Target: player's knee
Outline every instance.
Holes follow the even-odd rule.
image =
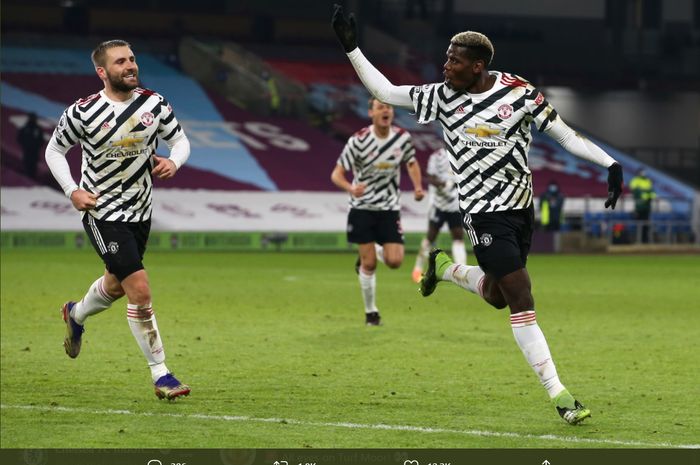
[[[151,295],[150,288],[147,282],[143,282],[145,283],[140,283],[133,287],[130,295],[129,296],[130,301],[139,305],[145,305],[151,302]]]
[[[120,283],[115,279],[114,281],[104,280],[104,289],[109,296],[115,300],[120,298],[124,296],[125,292],[122,287]]]
[[[501,297],[496,297],[486,296],[485,299],[490,305],[497,309],[502,309],[506,307],[507,306],[507,302]]]
[[[115,300],[119,299],[125,295],[126,293],[120,285],[119,287],[116,287],[107,289],[107,293],[111,298]]]
[[[139,305],[145,305],[151,302],[151,295],[150,286],[147,278],[144,273],[143,275],[132,275],[123,281],[123,285],[130,302]]]
[[[530,310],[534,308],[534,299],[530,292],[524,292],[516,298],[508,302],[508,304],[511,310],[511,313],[518,313],[523,311]]]
[[[376,269],[376,261],[372,261],[374,262],[362,262],[360,267],[362,271],[366,274],[374,274],[374,273]]]
[[[402,263],[402,257],[398,258],[385,258],[385,262],[388,267],[392,269],[395,269],[400,267]]]
[[[496,280],[493,278],[487,275],[483,287],[483,297],[486,302],[492,306],[497,309],[502,309],[506,307],[508,303],[500,289]]]
[[[363,265],[360,269],[361,272],[365,275],[369,276],[374,275],[376,271],[376,267],[368,268],[364,266]]]

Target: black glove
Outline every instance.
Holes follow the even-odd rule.
[[[357,31],[354,14],[352,12],[346,20],[342,5],[334,4],[334,10],[332,18],[332,26],[336,34],[346,53],[348,53],[357,48]]]
[[[623,182],[623,173],[621,165],[617,163],[613,163],[608,169],[609,172],[607,181],[608,183],[608,197],[604,204],[606,208],[610,207],[614,210],[618,199],[622,192]]]

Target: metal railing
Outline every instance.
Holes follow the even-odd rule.
[[[266,65],[260,58],[231,42],[219,42],[211,43],[201,42],[192,38],[185,38],[180,42],[179,52],[181,63],[184,70],[206,86],[215,90],[242,108],[257,114],[266,115],[276,114],[285,116],[304,117],[306,113],[306,92],[304,87]],[[277,103],[273,103],[267,79],[274,79],[279,99]]]

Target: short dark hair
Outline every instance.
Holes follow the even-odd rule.
[[[371,110],[373,109],[373,102],[376,101],[381,103],[379,104],[385,104],[391,106],[393,105],[387,104],[384,102],[373,96],[370,96],[369,100],[368,98],[368,109]]]
[[[474,31],[467,31],[454,35],[451,40],[451,44],[465,49],[465,54],[470,61],[483,60],[487,66],[490,65],[494,55],[494,48],[488,37],[481,33]]]
[[[101,43],[92,51],[91,56],[92,61],[95,67],[104,67],[105,61],[106,51],[111,48],[120,47],[126,46],[130,48],[131,46],[128,42],[118,39],[113,39]]]

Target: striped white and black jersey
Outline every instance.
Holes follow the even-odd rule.
[[[448,153],[443,147],[430,155],[428,162],[426,173],[437,178],[443,185],[439,187],[429,183],[429,197],[431,206],[443,211],[450,212],[454,212],[459,211],[459,200],[455,177],[451,167]]]
[[[98,219],[106,221],[135,222],[148,220],[151,215],[153,182],[151,172],[154,165],[153,158],[160,138],[171,144],[185,135],[168,102],[156,92],[138,87],[130,100],[120,102],[109,100],[103,91],[77,101],[65,110],[53,135],[53,140],[64,152],[77,143],[82,147],[82,158],[80,188],[98,195],[96,207],[86,212]]]
[[[479,94],[453,91],[443,83],[429,84],[412,88],[410,94],[419,122],[424,124],[436,120],[441,123],[450,160],[458,184],[460,209],[465,213],[491,212],[528,208],[532,202],[532,176],[528,166],[528,152],[532,137],[530,125],[533,121],[541,132],[556,118],[557,113],[541,93],[533,85],[516,75],[491,71],[497,77],[494,86],[486,92]]]
[[[395,126],[390,127],[389,135],[385,138],[380,138],[375,135],[371,125],[359,131],[349,138],[337,162],[347,171],[353,170],[353,184],[366,183],[364,194],[360,197],[350,196],[350,207],[355,209],[372,210],[400,210],[400,164],[415,161],[415,151],[410,134],[405,130]]]

